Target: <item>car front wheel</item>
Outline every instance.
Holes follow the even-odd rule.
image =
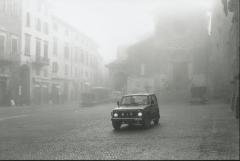
[[[145,118],[143,124],[144,128],[148,129],[149,127],[150,129],[151,122],[152,121],[148,118]]]
[[[158,118],[154,120],[154,125],[158,125],[159,123],[159,118]]]
[[[112,125],[115,130],[119,130],[121,126],[121,123],[116,121],[112,121]]]

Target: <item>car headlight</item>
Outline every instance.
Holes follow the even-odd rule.
[[[138,115],[140,118],[142,116],[142,112],[139,112]]]
[[[115,117],[118,117],[118,114],[116,113],[115,112],[113,116]]]

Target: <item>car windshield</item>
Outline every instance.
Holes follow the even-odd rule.
[[[148,96],[139,95],[137,96],[127,96],[123,97],[121,101],[121,105],[129,106],[130,105],[145,105],[149,104],[148,100]]]

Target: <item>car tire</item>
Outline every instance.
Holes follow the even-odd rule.
[[[151,124],[151,120],[149,118],[145,118],[144,120],[143,127],[146,129],[150,128]]]
[[[119,130],[121,126],[121,123],[116,121],[112,121],[112,125],[115,130]]]
[[[158,118],[154,120],[154,125],[158,125],[159,123],[159,118]]]

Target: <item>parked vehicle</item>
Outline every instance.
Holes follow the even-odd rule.
[[[94,96],[95,102],[99,104],[100,103],[105,103],[110,102],[110,90],[108,88],[102,87],[93,87],[91,90],[91,92]]]
[[[193,103],[197,103],[195,102],[202,103],[206,103],[207,101],[206,92],[207,94],[207,87],[203,86],[196,86],[194,87],[195,86],[191,87],[191,101],[189,102]]]
[[[102,87],[93,87],[89,92],[83,93],[81,94],[80,105],[83,106],[92,106],[98,104],[110,102],[110,93],[109,89]]]
[[[122,97],[120,103],[118,100],[117,105],[119,106],[112,110],[111,115],[111,117],[112,125],[115,130],[119,130],[122,124],[127,124],[131,126],[131,125],[136,124],[142,124],[145,128],[149,128],[151,124],[152,120],[156,126],[159,122],[160,116],[159,108],[156,95],[147,93],[148,94],[138,94],[126,95]]]
[[[92,106],[96,104],[95,97],[93,93],[82,93],[81,96],[81,100],[80,105],[83,106]]]
[[[193,74],[192,85],[190,90],[191,94],[191,98],[190,102],[193,103],[206,103],[207,101],[207,91],[206,76],[202,74],[195,74],[194,76]]]

